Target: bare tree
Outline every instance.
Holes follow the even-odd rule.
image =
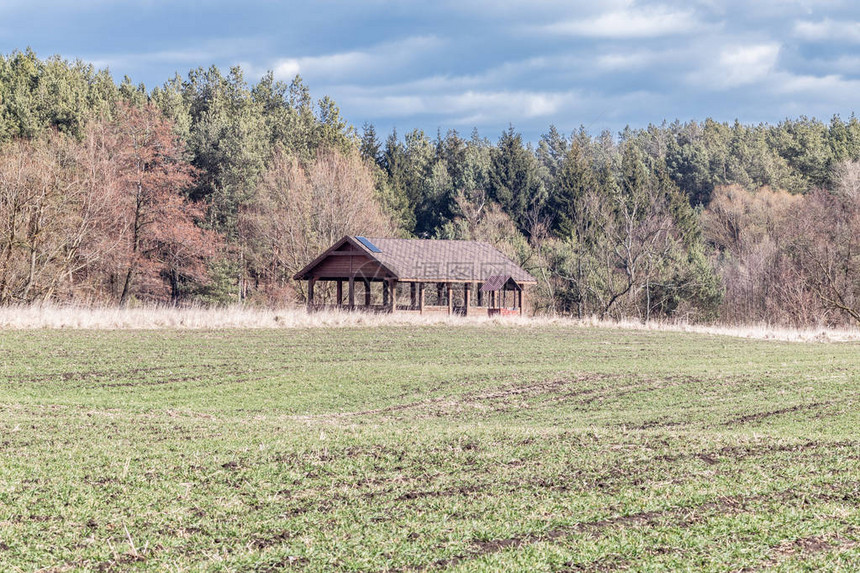
[[[792,255],[797,268],[824,308],[850,318],[854,322],[860,325],[860,193],[844,189],[833,193],[818,189],[806,198],[798,218],[797,234],[793,243]]]
[[[54,297],[60,289],[65,288],[65,296],[72,296],[74,288],[72,276],[77,271],[81,244],[89,229],[88,220],[92,204],[87,189],[81,185],[82,174],[78,160],[79,144],[73,140],[51,131],[41,138],[33,141],[19,141],[6,146],[0,156],[0,303],[25,302]]]
[[[323,149],[309,165],[302,165],[297,159],[278,149],[258,188],[256,198],[240,213],[240,233],[246,246],[248,263],[259,287],[270,290],[273,297],[286,296],[293,287],[292,276],[323,250],[345,235],[390,235],[394,230],[394,225],[384,213],[375,196],[373,174],[356,153],[345,155],[337,151]]]

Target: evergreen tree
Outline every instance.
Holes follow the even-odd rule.
[[[534,214],[542,208],[545,198],[545,188],[540,176],[537,161],[532,153],[523,145],[522,136],[511,126],[501,136],[497,145],[491,155],[491,165],[488,190],[491,198],[499,203],[505,211],[515,222],[522,232],[529,233],[530,222],[534,220]]]
[[[549,180],[554,179],[557,175],[560,168],[568,152],[569,143],[561,134],[554,125],[551,125],[548,132],[542,135],[537,148],[536,154],[538,159],[545,168]]]
[[[381,163],[381,146],[377,136],[375,128],[372,123],[365,122],[363,126],[363,132],[359,149],[361,157],[365,160],[377,164]]]
[[[552,219],[552,227],[560,238],[568,237],[575,232],[577,222],[581,220],[583,204],[587,192],[597,188],[597,182],[590,164],[587,158],[578,142],[574,142],[569,148],[561,163],[560,170],[554,180],[549,200]]]

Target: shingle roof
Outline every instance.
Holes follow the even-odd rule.
[[[475,241],[344,237],[323,254],[296,275],[295,279],[301,279],[325,258],[327,254],[347,241],[378,262],[400,280],[430,282],[484,282],[492,276],[503,275],[512,277],[517,283],[535,283],[536,279],[488,243]]]
[[[481,292],[488,292],[502,290],[512,278],[508,275],[492,275],[483,284],[481,288]]]
[[[482,282],[495,275],[510,275],[517,283],[533,283],[537,280],[488,243],[474,241],[376,238],[367,238],[380,252],[374,252],[359,240],[354,241],[371,256],[395,274],[400,280],[435,281],[469,281]]]

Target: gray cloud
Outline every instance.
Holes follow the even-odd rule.
[[[433,3],[407,3],[390,0],[331,0],[299,7],[259,0],[245,0],[240,9],[225,0],[200,9],[193,0],[136,3],[123,9],[106,0],[89,0],[75,21],[67,22],[69,10],[50,0],[13,1],[0,8],[0,27],[10,48],[32,46],[43,55],[59,52],[68,57],[82,56],[110,66],[112,72],[154,85],[196,66],[244,64],[252,81],[271,68],[279,79],[288,80],[300,72],[316,96],[331,95],[354,125],[370,120],[383,132],[393,125],[435,132],[436,127],[466,129],[476,126],[492,136],[512,123],[534,141],[551,123],[568,132],[582,123],[595,130],[709,116],[719,120],[778,121],[787,114],[828,115],[853,112],[860,73],[860,6],[847,0],[611,0],[598,3],[588,0],[443,0]],[[33,17],[47,6],[63,14],[53,20]],[[124,33],[98,35],[123,26]],[[189,13],[198,14],[203,21],[189,21]],[[164,21],[180,27],[163,31]],[[118,20],[124,14],[140,23]]]

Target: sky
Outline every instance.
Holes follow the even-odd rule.
[[[475,128],[494,141],[510,125],[534,142],[554,124],[565,135],[582,126],[594,134],[678,119],[776,123],[803,115],[828,121],[835,113],[846,119],[857,110],[860,93],[860,3],[850,0],[688,0],[684,1],[634,0],[438,0],[427,2],[404,0],[227,1],[215,0],[0,0],[0,53],[31,47],[42,58],[55,54],[108,68],[119,81],[124,75],[151,88],[197,67],[241,65],[252,84],[268,70],[285,82],[300,74],[314,97],[332,96],[351,125],[374,124],[380,134],[421,128],[432,137],[453,128],[466,136]]]

